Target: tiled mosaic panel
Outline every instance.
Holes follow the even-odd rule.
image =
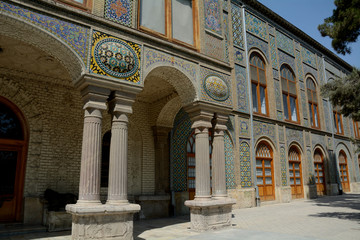
[[[235,66],[236,81],[237,89],[237,94],[238,106],[238,110],[242,112],[248,113],[249,111],[248,100],[249,102],[248,95],[248,87],[246,79],[246,69],[243,67],[236,65]]]
[[[275,126],[274,124],[258,121],[253,121],[253,128],[255,141],[257,141],[260,137],[265,136],[266,136],[272,140],[274,142],[276,142],[275,132]]]
[[[307,158],[308,168],[309,174],[309,178],[312,178],[312,182],[313,180],[315,183],[314,173],[315,175],[314,169],[314,165],[313,158],[311,153],[311,149],[309,148],[307,148]],[[306,176],[304,178],[306,183]]]
[[[171,150],[172,150],[171,155],[171,161],[172,185],[174,191],[187,191],[187,172],[186,165],[187,167],[186,158],[186,145],[189,137],[191,133],[191,122],[189,117],[187,113],[182,109],[181,109],[175,118],[174,123],[174,128],[172,129]]]
[[[251,14],[247,12],[245,12],[245,18],[246,30],[250,32],[264,40],[267,41],[268,35],[267,26],[266,22],[265,22]]]
[[[282,143],[280,146],[280,154],[281,170],[281,178],[282,186],[287,186],[287,164],[285,152],[285,147]]]
[[[250,148],[248,142],[240,140],[240,159],[240,175],[241,187],[252,187],[251,170],[251,165]]]
[[[155,65],[160,65],[162,66],[166,64],[179,68],[185,71],[191,78],[195,83],[197,69],[196,65],[192,63],[165,53],[153,49],[147,48],[145,48],[145,59],[144,57],[145,65],[145,69],[149,69],[147,68],[152,67]]]
[[[268,60],[269,58],[269,53],[268,46],[267,42],[264,41],[248,33],[246,34],[247,38],[247,41],[248,49],[251,49],[253,47],[260,49],[264,55],[265,55]]]
[[[329,137],[327,137],[327,144],[329,145],[327,145],[330,150],[334,149],[333,148],[332,139],[329,135]]]
[[[132,11],[133,1],[129,0],[105,0],[105,18],[112,21],[128,26],[132,26]]]
[[[284,119],[284,115],[282,111],[278,110],[276,112],[277,120],[282,121]]]
[[[274,37],[275,35],[275,28],[273,26],[269,25],[268,24],[269,28],[269,34],[273,35]]]
[[[91,72],[100,75],[119,78],[128,82],[140,84],[141,62],[140,64],[141,56],[141,46],[135,43],[128,41],[122,40],[104,33],[94,31],[92,38],[92,46],[90,68]],[[122,74],[121,70],[115,68],[120,68],[113,65],[120,66],[124,63],[122,62],[127,62],[126,58],[130,58],[130,56],[135,63],[130,63],[134,66],[138,66],[132,75],[127,75],[123,77],[119,74]],[[101,65],[103,56],[98,55],[98,48],[104,51],[104,56],[108,56],[109,53],[115,56],[108,59],[110,63]],[[134,52],[131,56],[130,54],[122,56],[122,52],[116,52],[122,49],[127,48]],[[107,49],[104,50],[101,48],[105,45],[101,43],[107,40],[110,45],[107,45]],[[119,53],[120,58],[116,57]]]
[[[276,105],[277,110],[281,110],[282,112],[282,99],[281,95],[282,97],[280,86],[280,82],[278,80],[274,80],[275,93]]]
[[[228,0],[222,0],[223,5],[221,6],[223,6],[223,10],[226,11],[228,11]]]
[[[273,78],[279,80],[280,79],[279,72],[277,69],[273,69]]]
[[[235,118],[232,114],[231,116],[230,114],[229,119],[226,125],[226,126],[231,135],[232,139],[235,139]]]
[[[293,40],[282,33],[278,31],[276,32],[277,46],[277,47],[284,51],[293,56],[294,55],[294,51]]]
[[[277,54],[277,50],[276,46],[275,37],[271,36],[269,36],[270,42],[271,59],[272,65],[273,68],[278,69],[278,63]]]
[[[250,137],[250,131],[249,127],[250,127],[249,123],[249,119],[244,118],[240,118],[240,127],[239,132],[240,136],[249,137]]]
[[[290,66],[294,73],[296,73],[295,63],[295,59],[291,56],[281,51],[278,51],[279,61],[280,67],[282,64],[286,64]]]
[[[225,61],[228,62],[229,62],[229,30],[228,15],[225,11],[223,14],[224,36],[225,50]]]
[[[16,17],[22,19],[30,24],[33,24],[43,29],[49,33],[59,38],[70,46],[80,57],[86,65],[87,64],[89,41],[90,29],[80,25],[69,22],[53,17],[31,10],[15,5],[6,2],[0,1],[0,9],[5,13]]]
[[[311,135],[312,141],[312,147],[315,147],[315,145],[320,144],[323,149],[326,149],[326,145],[325,142],[326,144],[325,140],[326,136],[315,134],[314,133]]]
[[[221,19],[220,14],[220,4],[218,0],[204,0],[204,4],[205,24],[205,28],[210,31],[220,35],[222,35]]]
[[[332,150],[331,153],[329,155],[330,158],[328,162],[329,164],[329,169],[337,169],[336,159],[335,155]],[[330,174],[330,181],[331,183],[335,183],[336,181],[335,171],[328,171],[330,172],[329,176]]]
[[[324,70],[323,59],[319,56],[317,56],[318,67],[320,83],[323,84],[325,83]]]
[[[241,8],[234,4],[231,4],[231,14],[232,22],[233,40],[233,44],[240,47],[240,48],[244,48],[244,39],[243,30],[242,17]]]
[[[303,132],[300,130],[293,129],[289,128],[286,128],[286,136],[288,145],[289,145],[293,142],[297,142],[299,145],[303,147]]]
[[[326,126],[326,131],[331,132],[331,122],[329,114],[330,114],[329,110],[328,101],[327,101],[323,99],[324,114]]]
[[[310,137],[310,132],[305,132],[305,142],[306,146],[311,146]]]
[[[350,135],[349,126],[349,118],[343,116],[343,127],[345,136],[349,136]]]
[[[303,90],[299,91],[301,92],[301,99],[303,114],[304,121],[304,125],[307,127],[309,127],[308,124],[309,126],[308,112],[309,110],[306,100],[305,92]]]
[[[241,50],[240,48],[234,47],[234,59],[235,63],[243,66],[246,66],[245,51]]]
[[[226,178],[226,188],[228,189],[232,189],[236,188],[235,175],[234,159],[233,144],[228,134],[226,132],[224,136],[225,158],[225,168],[226,174],[225,172]]]
[[[224,46],[222,42],[222,40],[207,33],[206,32],[204,39],[204,43],[203,50],[204,54],[205,54],[215,59],[219,60],[224,61]]]
[[[279,140],[280,142],[284,142],[285,141],[284,136],[284,130],[283,126],[279,126],[278,131],[279,136]]]
[[[315,68],[317,67],[316,64],[316,55],[312,52],[304,47],[302,47],[302,52],[303,62],[306,63]]]
[[[298,76],[297,76],[300,81],[303,81],[304,77],[303,69],[302,67],[302,63],[301,56],[299,51],[296,51],[296,60],[297,68]]]
[[[205,80],[206,80],[208,76],[216,76],[222,80],[223,80],[227,87],[227,89],[229,96],[231,96],[230,87],[230,80],[229,76],[215,72],[209,69],[205,68],[201,67],[203,68],[200,68],[200,78],[203,84]],[[201,92],[201,96],[202,100],[208,101],[211,102],[219,103],[219,101],[218,101],[214,99],[210,96],[209,95],[204,88],[204,85],[202,85]],[[231,97],[228,97],[226,100],[222,101],[221,102],[223,104],[228,106],[232,106],[232,101]],[[207,89],[211,92],[217,92],[217,88],[216,90],[217,85],[213,85],[214,89]]]
[[[313,69],[313,68],[308,66],[305,64],[303,64],[304,75],[308,74],[310,73],[315,79],[318,84],[317,70]]]

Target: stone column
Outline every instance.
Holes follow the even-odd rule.
[[[214,134],[213,146],[212,159],[212,181],[213,191],[212,193],[213,197],[218,199],[227,197],[226,183],[225,166],[225,159],[224,136],[224,131],[227,129],[225,125],[220,124],[216,124]]]
[[[128,203],[127,194],[127,167],[128,133],[128,118],[127,114],[132,114],[132,108],[131,106],[134,101],[134,97],[129,99],[129,96],[124,97],[123,93],[118,92],[114,92],[111,97],[109,104],[110,111],[112,114],[112,123],[111,134],[110,153],[109,172],[109,176],[108,195],[107,204],[124,204]]]
[[[85,113],[84,122],[83,136],[81,162],[79,192],[79,199],[77,204],[100,204],[100,174],[101,160],[101,135],[102,117],[101,110],[105,110],[107,108],[106,101],[109,91],[102,89],[88,87],[82,91],[83,96]]]

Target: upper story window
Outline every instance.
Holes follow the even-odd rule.
[[[298,107],[296,84],[295,76],[290,68],[286,66],[282,66],[281,71],[281,77],[282,93],[285,119],[289,121],[295,122],[299,122]]]
[[[196,47],[196,29],[195,25],[196,21],[196,0],[139,0],[139,28],[167,39],[176,42],[192,47]]]
[[[314,82],[311,78],[307,78],[306,84],[307,88],[308,103],[309,109],[311,126],[315,128],[320,128],[319,115],[318,107],[318,103],[316,91],[316,87]]]
[[[59,0],[57,1],[63,2],[70,5],[74,6],[74,7],[89,11],[90,11],[92,4],[92,0]]]
[[[253,112],[265,115],[268,115],[267,97],[266,76],[265,63],[261,57],[257,54],[253,53],[250,58],[250,68],[251,82],[252,94],[253,108]]]
[[[342,116],[339,112],[339,108],[337,107],[335,107],[333,112],[333,116],[335,132],[338,134],[343,134],[343,127],[342,120]]]
[[[360,131],[359,126],[360,126],[359,122],[357,122],[353,120],[353,124],[355,136],[355,138],[360,138]]]

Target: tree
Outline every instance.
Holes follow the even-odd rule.
[[[346,116],[350,116],[356,121],[360,121],[360,70],[354,67],[352,72],[348,75],[343,78],[337,78],[329,82],[321,87],[321,92],[324,97],[329,97],[330,100],[333,106],[338,106],[341,108],[340,113]]]
[[[324,23],[319,25],[318,29],[323,37],[328,36],[333,39],[332,42],[332,46],[337,53],[344,55],[351,52],[351,48],[347,45],[350,43],[355,42],[360,34],[360,0],[335,0],[334,3],[336,5],[336,9],[333,10],[333,16],[324,19]]]

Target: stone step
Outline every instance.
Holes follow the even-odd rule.
[[[18,235],[22,235],[32,233],[37,233],[46,232],[46,228],[45,226],[37,225],[26,225],[19,223],[12,223],[10,224],[0,224],[0,238],[3,237],[13,236]]]

